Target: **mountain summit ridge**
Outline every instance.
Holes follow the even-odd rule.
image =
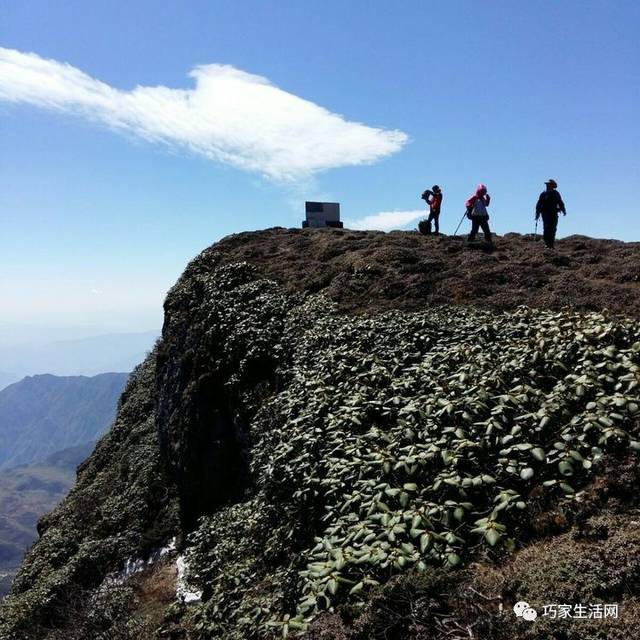
[[[497,309],[513,309],[520,305],[542,308],[559,309],[569,306],[577,310],[596,311],[604,308],[628,314],[640,311],[640,242],[628,242],[575,235],[558,240],[556,251],[545,251],[541,236],[510,233],[496,237],[494,248],[480,241],[468,245],[462,236],[424,236],[415,232],[385,232],[330,229],[316,231],[275,228],[262,231],[238,233],[226,237],[201,254],[198,260],[205,261],[214,253],[221,255],[221,264],[245,261],[256,267],[262,276],[283,284],[287,290],[309,293],[324,292],[344,311],[355,313],[393,309],[418,310],[426,305],[449,304],[465,304]]]
[[[157,628],[174,638],[264,639],[307,630],[310,637],[369,639],[390,622],[372,608],[376,597],[391,597],[375,590],[382,574],[403,581],[410,565],[450,586],[467,575],[451,568],[476,559],[495,572],[495,553],[510,553],[512,535],[516,560],[552,535],[569,532],[595,514],[604,526],[620,525],[621,510],[633,507],[636,483],[631,451],[637,442],[640,329],[635,318],[640,298],[634,267],[640,263],[640,245],[573,237],[560,241],[558,254],[546,254],[531,237],[511,235],[499,238],[490,254],[483,245],[466,248],[459,239],[396,233],[272,229],[227,237],[193,259],[166,298],[163,334],[156,348],[134,372],[121,398],[114,426],[79,469],[77,484],[65,501],[39,523],[41,537],[27,557],[0,612],[0,631],[8,638],[89,638],[108,631],[116,638],[152,638]],[[101,587],[106,576],[176,536],[189,562],[192,582],[202,591],[202,602],[186,607],[179,604],[149,615],[148,595],[127,584],[120,591]],[[485,522],[470,529],[496,499],[506,515],[496,530]],[[556,429],[572,439],[582,436],[573,454],[552,447]],[[638,539],[621,524],[620,553],[634,553]],[[587,491],[592,514],[565,502],[574,492]],[[402,447],[422,446],[430,462],[422,468]],[[414,523],[404,512],[423,507],[428,500],[435,512]],[[598,483],[619,501],[614,509],[590,483]],[[337,605],[351,605],[358,602],[365,619],[351,608],[336,622]],[[456,468],[466,483],[451,506]],[[313,635],[326,622],[340,627],[333,636]],[[619,458],[622,472],[614,489],[609,468]],[[360,514],[359,500],[371,502],[372,523]],[[532,427],[516,429],[517,408]],[[410,583],[407,588],[427,593],[432,587]],[[515,454],[498,453],[512,439]],[[468,612],[446,612],[462,622]],[[632,600],[626,600],[630,616],[638,613]],[[606,567],[597,567],[602,582],[608,576]],[[494,639],[514,638],[497,629]],[[564,558],[575,550],[564,541]],[[586,426],[602,418],[596,432]],[[562,560],[547,554],[553,568]],[[630,558],[627,571],[640,570]],[[576,427],[566,416],[580,416]],[[619,376],[600,374],[603,367]]]

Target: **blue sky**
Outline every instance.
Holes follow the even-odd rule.
[[[546,178],[556,178],[570,214],[561,221],[560,233],[640,240],[640,219],[635,201],[640,187],[639,134],[640,2],[364,2],[133,1],[120,3],[99,0],[47,2],[24,0],[3,5],[0,43],[12,65],[0,75],[0,220],[0,293],[3,321],[93,324],[105,330],[142,330],[160,326],[162,297],[192,256],[227,233],[278,225],[299,226],[305,199],[340,200],[344,217],[354,225],[379,212],[402,212],[379,219],[404,220],[421,207],[420,191],[437,182],[445,190],[442,230],[451,234],[463,213],[463,202],[479,181],[487,184],[492,195],[492,225],[498,233],[533,231],[533,206]],[[211,96],[230,87],[228,103],[206,127]],[[197,79],[188,75],[201,65],[218,65],[201,70]],[[160,88],[135,92],[136,86]],[[60,86],[48,86],[60,74]],[[193,109],[181,112],[187,99]]]

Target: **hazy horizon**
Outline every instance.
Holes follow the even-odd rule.
[[[88,327],[56,327],[49,334],[46,327],[39,327],[41,332],[37,337],[29,332],[15,334],[13,342],[2,330],[4,326],[0,324],[0,333],[3,333],[3,340],[0,344],[0,389],[31,375],[48,374],[59,376],[95,375],[108,372],[129,372],[137,365],[141,363],[159,336],[161,330],[127,333],[87,333]],[[51,339],[47,340],[47,334]]]

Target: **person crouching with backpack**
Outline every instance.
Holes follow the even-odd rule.
[[[468,237],[468,241],[473,241],[476,237],[480,227],[484,234],[485,242],[492,243],[492,237],[488,222],[489,216],[487,209],[490,203],[490,196],[485,185],[481,184],[477,186],[475,194],[470,197],[465,203],[467,217],[471,220],[472,224],[471,231]]]
[[[425,190],[422,195],[421,198],[425,200],[430,212],[426,223],[423,227],[424,231],[420,230],[429,236],[432,232],[432,221],[434,225],[435,235],[439,234],[439,218],[443,196],[441,189],[438,185],[434,185],[431,190]]]

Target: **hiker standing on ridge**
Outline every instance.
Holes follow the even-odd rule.
[[[553,250],[560,211],[566,216],[566,211],[564,203],[557,189],[557,184],[555,180],[549,179],[545,184],[547,189],[540,194],[536,207],[536,212],[535,216],[536,222],[542,215],[543,223],[543,236],[545,247]]]
[[[438,185],[434,185],[431,190],[425,190],[421,197],[429,207],[430,212],[426,224],[426,230],[423,225],[424,232],[421,228],[420,231],[428,235],[432,234],[432,221],[434,224],[435,235],[439,235],[439,218],[443,196],[441,189]]]
[[[490,203],[490,197],[484,184],[478,184],[475,194],[470,197],[465,203],[467,216],[472,222],[472,226],[471,231],[468,237],[468,241],[472,241],[476,238],[479,228],[482,228],[486,242],[491,243],[492,239],[491,233],[488,222],[489,216],[487,209]]]

